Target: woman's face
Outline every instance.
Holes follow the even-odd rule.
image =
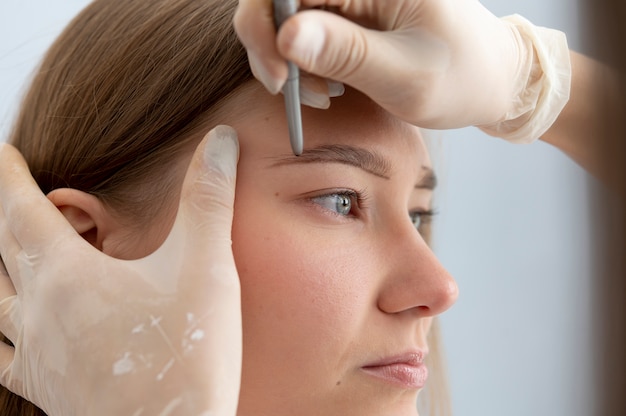
[[[427,376],[422,360],[428,352],[426,337],[433,317],[450,307],[457,297],[457,285],[429,249],[414,224],[431,206],[433,179],[430,162],[418,129],[395,119],[353,90],[334,100],[330,110],[303,109],[305,151],[297,158],[290,150],[282,96],[272,97],[256,88],[249,88],[226,105],[224,114],[244,114],[224,121],[238,129],[241,147],[233,229],[233,247],[242,287],[244,353],[239,416],[316,415],[416,415],[416,397]]]

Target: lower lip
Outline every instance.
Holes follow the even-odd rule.
[[[379,366],[363,367],[362,370],[370,375],[397,386],[409,389],[421,389],[425,386],[428,375],[427,367],[423,364],[414,365],[403,363],[396,363],[387,365]]]

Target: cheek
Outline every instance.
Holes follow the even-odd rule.
[[[264,340],[275,348],[285,345],[293,344],[294,340],[318,340],[311,345],[318,345],[321,338],[330,346],[337,342],[337,334],[342,333],[349,337],[354,334],[372,297],[370,293],[366,261],[356,248],[347,246],[339,239],[326,240],[327,231],[310,227],[271,204],[259,204],[259,199],[255,198],[256,205],[247,204],[245,200],[239,199],[236,206],[233,230],[233,249],[242,287],[242,308],[244,323],[244,337],[255,337],[255,349]]]
[[[341,307],[347,291],[345,274],[346,264],[329,264],[320,248],[308,243],[305,235],[299,234],[298,226],[287,226],[279,221],[250,222],[246,221],[237,221],[233,233],[233,244],[236,262],[240,277],[243,295],[246,303],[243,307],[249,309],[253,308],[269,319],[292,320],[298,317],[303,320],[310,316],[312,321],[319,320],[324,313]],[[313,311],[313,315],[301,311]]]

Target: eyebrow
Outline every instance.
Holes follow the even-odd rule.
[[[389,161],[380,154],[364,148],[347,145],[336,145],[325,145],[313,148],[304,149],[301,155],[297,156],[291,155],[278,160],[271,166],[278,166],[295,164],[318,163],[340,163],[356,167],[376,176],[389,180],[389,174],[391,170],[391,165]]]
[[[390,178],[391,165],[388,159],[377,153],[364,148],[347,145],[325,145],[313,148],[304,149],[301,155],[297,156],[291,155],[279,158],[270,166],[279,166],[295,164],[320,163],[341,163],[359,168],[378,177],[386,179]],[[437,185],[437,178],[435,173],[431,167],[427,166],[422,166],[422,174],[419,180],[413,188],[417,189],[434,190]]]
[[[436,175],[434,171],[431,167],[426,166],[422,166],[423,175],[421,177],[419,181],[414,188],[419,189],[434,190],[437,185],[437,179]]]

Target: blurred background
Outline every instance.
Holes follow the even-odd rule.
[[[517,416],[530,415],[594,415],[593,271],[596,254],[591,236],[598,221],[594,217],[592,195],[603,190],[597,182],[578,166],[550,145],[540,142],[529,145],[514,145],[487,136],[474,127],[454,131],[429,133],[441,182],[436,204],[441,212],[435,223],[434,246],[439,258],[457,280],[461,291],[458,303],[441,317],[447,355],[454,414],[461,416],[497,415]],[[563,30],[567,35],[570,48],[582,52],[581,9],[575,0],[483,0],[484,6],[498,16],[519,13],[537,25]]]
[[[595,226],[591,196],[602,191],[601,186],[575,164],[549,145],[539,142],[529,145],[512,145],[485,135],[475,128],[441,132],[427,132],[440,182],[435,204],[439,214],[435,220],[434,247],[441,261],[457,279],[461,293],[458,304],[441,317],[455,416],[507,415],[587,416],[594,413],[592,315],[592,271],[595,246],[590,237]],[[83,0],[0,0],[0,141],[4,141],[25,85],[42,54],[62,28],[89,1]],[[498,16],[519,13],[538,25],[559,29],[566,33],[571,48],[583,52],[579,5],[576,0],[484,0],[482,4]]]

